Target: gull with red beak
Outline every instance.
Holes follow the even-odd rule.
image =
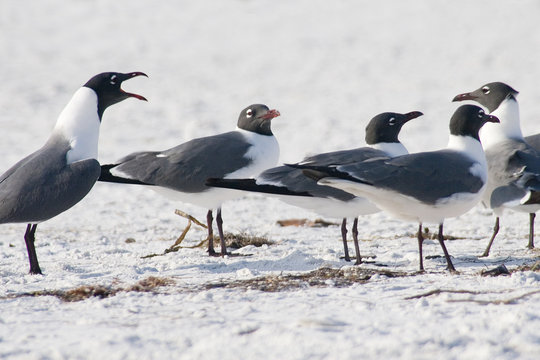
[[[123,91],[120,86],[123,81],[139,76],[147,76],[141,72],[124,73],[109,72],[96,75],[77,91],[61,113],[51,135],[43,147],[18,162],[0,177],[0,223],[28,223],[24,236],[30,263],[30,274],[41,274],[34,243],[37,224],[47,220],[69,209],[87,195],[99,177],[100,173],[100,165],[97,160],[99,130],[104,110],[110,106],[131,97],[141,100],[146,100],[143,96]]]
[[[347,243],[347,218],[353,218],[352,232],[356,255],[356,264],[362,263],[358,240],[358,215],[365,215],[375,213],[380,211],[377,207],[366,199],[332,187],[318,185],[316,181],[303,175],[302,170],[283,165],[266,170],[255,178],[243,179],[209,179],[206,185],[264,193],[279,198],[284,202],[313,211],[323,216],[342,218],[341,231],[345,261],[351,261]],[[407,150],[398,138],[402,126],[411,120],[423,115],[420,111],[414,111],[405,114],[390,112],[381,113],[371,119],[366,128],[365,139],[367,146],[349,150],[336,151],[314,155],[303,159],[301,163],[319,166],[329,166],[333,164],[342,164],[354,163],[379,158],[388,158],[408,154]]]
[[[216,221],[220,238],[222,256],[227,255],[222,226],[221,206],[223,202],[240,197],[244,194],[236,190],[213,188],[204,184],[208,178],[236,178],[256,176],[265,169],[275,166],[279,158],[279,145],[271,130],[271,120],[280,115],[279,111],[269,109],[266,105],[254,104],[242,110],[239,116],[236,130],[216,135],[194,139],[164,151],[149,151],[133,153],[113,164],[102,166],[100,181],[118,183],[146,185],[168,197],[208,209],[207,218],[209,246],[208,251],[211,256],[216,255],[213,244],[213,232],[212,228],[213,216],[212,209],[217,209]]]
[[[472,100],[479,103],[487,108],[489,112],[500,119],[500,125],[496,126],[488,123],[480,132],[480,137],[485,151],[489,169],[489,178],[487,188],[482,201],[485,206],[493,209],[496,219],[492,235],[488,244],[482,256],[488,256],[493,242],[500,228],[499,223],[504,209],[510,209],[516,211],[529,213],[529,239],[527,247],[531,249],[534,248],[534,226],[535,214],[540,208],[540,151],[534,147],[535,136],[524,138],[520,127],[519,106],[517,100],[518,91],[503,82],[492,82],[484,85],[475,91],[457,95],[452,101]]]

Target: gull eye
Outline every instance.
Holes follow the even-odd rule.
[[[248,109],[247,111],[246,109],[246,115],[248,118],[252,117],[253,113],[252,109]]]
[[[116,84],[116,80],[117,76],[116,75],[112,75],[110,78],[110,83],[111,85],[115,85]]]
[[[483,118],[485,114],[486,113],[482,110],[479,110],[478,113],[478,118]]]
[[[490,88],[487,86],[483,86],[485,87],[482,87],[481,91],[485,94],[486,94],[486,95],[490,93]]]
[[[396,119],[393,117],[391,117],[388,122],[390,126],[391,125],[392,126],[396,124]]]

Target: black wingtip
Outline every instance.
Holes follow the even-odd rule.
[[[133,179],[119,177],[114,175],[109,171],[118,165],[115,164],[106,164],[101,166],[101,172],[98,181],[104,182],[117,183],[125,184],[144,185],[150,186],[153,185]]]
[[[257,184],[255,179],[251,178],[243,179],[232,179],[212,178],[206,180],[206,185],[212,187],[226,188],[231,189],[269,194],[280,195],[312,197],[314,196],[307,192],[300,192],[292,191],[285,187],[266,184]]]
[[[361,179],[353,176],[346,172],[338,170],[335,166],[320,166],[304,164],[291,164],[287,166],[289,166],[300,169],[302,169],[302,173],[307,177],[317,182],[324,178],[338,178],[351,181],[369,185],[373,185],[371,183]]]
[[[225,179],[217,178],[208,178],[205,183],[206,186],[215,187],[223,187],[221,186],[220,185],[222,180],[224,180]]]
[[[110,173],[110,169],[111,169],[116,165],[111,164],[107,164],[105,165],[101,165],[101,171],[100,176],[98,179],[98,181],[107,182],[113,182],[114,176]]]

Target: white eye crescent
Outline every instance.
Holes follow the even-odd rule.
[[[246,115],[248,118],[252,117],[253,113],[251,109],[247,109],[249,110],[246,110]]]
[[[116,75],[112,75],[110,79],[110,84],[114,85],[116,84],[116,80],[117,76]]]
[[[393,117],[389,119],[389,125],[393,126],[394,125],[396,124],[396,119]]]
[[[487,95],[488,94],[490,93],[490,88],[487,86],[483,86],[485,87],[481,87],[483,88],[481,89],[483,93]]]
[[[484,116],[485,112],[483,110],[479,110],[478,113],[478,118],[482,118]]]

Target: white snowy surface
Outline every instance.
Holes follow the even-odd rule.
[[[225,231],[267,235],[276,245],[243,248],[237,252],[251,256],[208,258],[202,249],[186,249],[160,257],[140,258],[167,249],[187,223],[173,212],[177,207],[203,220],[207,210],[171,201],[143,188],[98,183],[85,199],[69,211],[37,227],[37,252],[44,276],[30,276],[23,238],[25,224],[0,225],[0,359],[165,359],[351,359],[355,358],[464,359],[537,359],[540,352],[540,271],[516,271],[511,276],[481,277],[480,272],[504,263],[510,270],[539,261],[539,252],[527,250],[528,215],[508,212],[502,219],[500,233],[488,258],[478,258],[488,240],[494,220],[490,211],[477,207],[461,217],[445,221],[446,234],[465,238],[446,242],[460,275],[448,275],[442,257],[425,260],[426,274],[413,275],[419,266],[414,224],[397,221],[382,213],[360,218],[361,251],[376,258],[360,267],[413,274],[405,277],[372,276],[367,282],[346,286],[304,287],[275,292],[235,288],[206,288],[208,284],[233,282],[273,274],[303,273],[323,267],[346,268],[338,228],[278,227],[277,219],[318,217],[314,214],[255,194],[223,205]],[[517,2],[488,0],[344,1],[303,0],[297,1],[158,1],[124,0],[66,1],[2,1],[0,5],[0,155],[1,172],[45,142],[59,114],[74,92],[94,74],[105,71],[145,71],[150,77],[126,81],[124,88],[148,97],[148,104],[130,99],[105,111],[101,129],[99,161],[108,163],[136,150],[162,150],[192,138],[234,129],[239,110],[252,103],[263,103],[282,112],[272,126],[281,146],[281,162],[299,161],[305,155],[363,145],[364,128],[371,117],[382,111],[422,111],[426,115],[405,125],[400,138],[412,153],[446,146],[448,121],[457,104],[449,102],[456,94],[472,90],[489,81],[505,81],[518,90],[524,134],[540,132],[540,32],[538,28],[540,1],[524,0]],[[105,299],[92,298],[78,302],[64,302],[54,296],[14,297],[22,293],[44,290],[67,290],[86,285],[128,286],[152,276],[172,279],[176,282],[153,293],[123,292]],[[193,228],[184,242],[192,245],[204,238],[204,230]],[[426,256],[442,254],[437,241],[428,240],[424,247]],[[479,293],[447,293],[412,299],[406,298],[439,289]]]

